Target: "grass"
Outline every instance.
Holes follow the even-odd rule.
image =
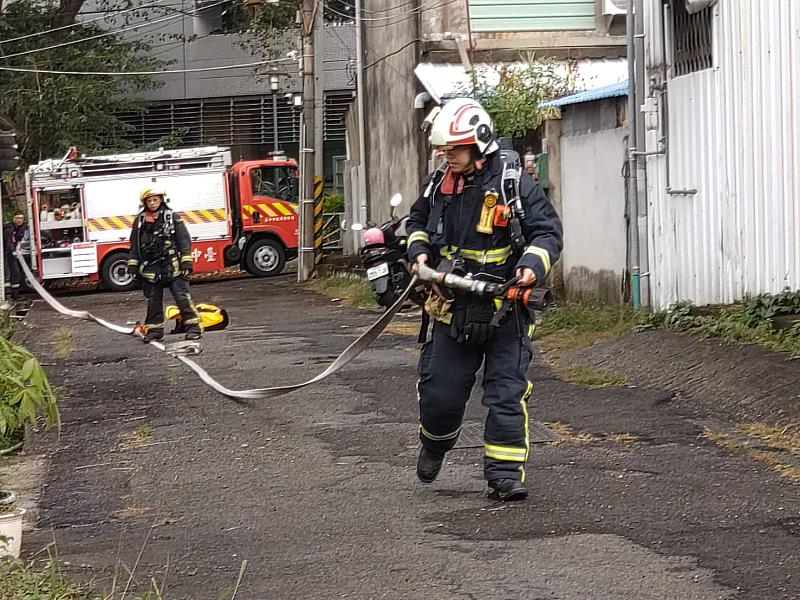
[[[592,443],[610,440],[617,443],[626,444],[636,443],[640,439],[635,434],[629,433],[620,433],[596,435],[585,433],[577,433],[570,425],[560,422],[551,422],[544,425],[558,435],[561,439],[548,444],[556,446],[566,444],[573,444]]]
[[[800,357],[800,323],[785,329],[775,329],[772,325],[770,319],[777,315],[760,309],[761,305],[770,298],[775,299],[781,296],[762,295],[740,305],[729,306],[707,313],[684,303],[675,305],[666,311],[653,314],[646,322],[645,326],[663,328],[709,336],[740,344],[755,344],[773,350],[787,352],[796,357]]]
[[[371,288],[367,280],[360,276],[349,273],[335,273],[316,280],[312,283],[312,287],[317,291],[323,294],[342,301],[353,307],[377,307]]]
[[[164,586],[151,579],[149,589],[142,593],[134,593],[127,586],[114,586],[110,592],[96,590],[92,585],[79,585],[69,581],[62,572],[56,560],[52,557],[44,567],[37,567],[35,563],[25,563],[21,561],[0,561],[0,600],[16,600],[20,599],[33,600],[165,600],[162,594]]]
[[[68,327],[62,327],[56,332],[54,344],[56,356],[61,359],[68,359],[73,351],[73,337],[72,330]]]
[[[634,331],[644,323],[646,318],[644,313],[637,312],[626,306],[575,302],[551,309],[544,313],[543,321],[538,326],[534,337],[545,351],[566,351],[575,350]]]
[[[773,447],[796,455],[800,455],[800,426],[795,425],[781,428],[759,423],[747,423],[736,425],[739,430],[749,435],[760,439],[768,443]]]
[[[761,462],[783,477],[800,483],[800,468],[786,462],[775,451],[757,449],[748,446],[743,442],[723,432],[716,432],[706,427],[701,436],[728,450],[742,453],[751,459]],[[788,439],[784,433],[776,433],[775,428],[761,425],[754,426],[750,425],[738,425],[739,430],[767,441],[777,448],[796,454],[798,453],[796,430]],[[779,444],[788,444],[787,448]],[[761,436],[766,435],[769,439]]]
[[[119,447],[122,451],[138,448],[148,444],[154,439],[154,430],[152,426],[144,424],[130,432],[121,436]]]

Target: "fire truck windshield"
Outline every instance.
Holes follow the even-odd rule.
[[[252,169],[251,174],[252,187],[254,196],[264,196],[293,202],[297,202],[298,190],[298,181],[293,169],[285,166],[264,166]]]

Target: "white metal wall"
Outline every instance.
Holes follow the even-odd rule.
[[[697,189],[697,194],[668,194],[664,156],[647,158],[649,214],[650,276],[652,303],[661,308],[683,299],[699,304],[734,302],[752,294],[800,288],[800,2],[793,0],[728,0],[716,3],[714,25],[714,68],[671,79],[668,83],[670,187],[675,191]],[[646,2],[647,66],[657,81],[660,74],[660,2]],[[648,121],[647,151],[658,149],[664,123],[651,116]],[[662,101],[657,91],[653,92],[654,99]]]

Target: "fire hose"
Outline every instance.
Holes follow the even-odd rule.
[[[483,281],[448,273],[441,273],[422,265],[400,297],[377,321],[352,343],[324,370],[313,378],[301,383],[290,385],[239,390],[233,390],[222,385],[198,364],[180,351],[171,351],[170,346],[159,342],[150,342],[149,346],[172,356],[187,366],[206,384],[217,392],[236,401],[257,400],[277,397],[319,382],[342,369],[367,349],[380,335],[399,311],[419,281],[442,284],[448,287],[484,296],[499,297],[511,302],[528,305],[534,295],[531,288],[523,288]],[[46,290],[33,274],[22,256],[15,253],[30,286],[52,309],[66,316],[95,322],[112,331],[141,338],[143,334],[141,326],[125,326],[116,324],[96,316],[87,311],[71,309],[63,305]]]

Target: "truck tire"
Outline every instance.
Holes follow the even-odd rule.
[[[253,241],[247,248],[245,259],[245,269],[252,275],[258,277],[266,277],[278,275],[282,272],[286,261],[286,254],[282,243],[274,239],[268,238],[261,238]]]
[[[115,252],[105,258],[101,266],[100,273],[101,278],[105,284],[111,291],[118,292],[128,291],[134,289],[138,286],[138,280],[128,273],[127,267],[128,253],[124,252]]]

